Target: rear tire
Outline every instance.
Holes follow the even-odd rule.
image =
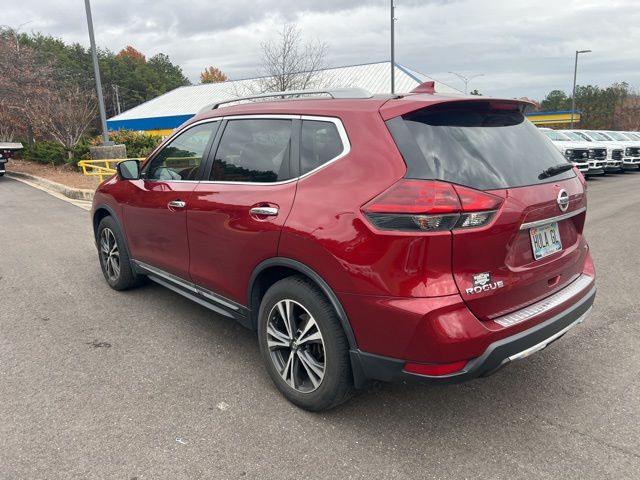
[[[119,291],[129,289],[138,285],[141,280],[141,276],[135,273],[132,267],[129,254],[124,237],[116,222],[111,216],[107,216],[100,221],[97,231],[98,254],[102,271],[106,281],[112,289]]]
[[[276,282],[265,294],[260,305],[258,321],[258,333],[260,350],[268,372],[279,391],[291,402],[305,410],[318,411],[330,409],[347,400],[353,392],[353,380],[349,356],[348,342],[335,311],[327,299],[313,282],[302,276],[292,276]]]

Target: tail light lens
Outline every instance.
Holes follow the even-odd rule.
[[[406,179],[402,179],[387,190],[363,206],[362,211],[373,225],[382,230],[388,230],[414,232],[435,232],[484,226],[490,222],[502,203],[502,199],[494,195],[469,188],[443,182]]]

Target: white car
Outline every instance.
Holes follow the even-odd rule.
[[[588,142],[582,141],[575,141],[563,134],[555,130],[547,128],[538,128],[542,133],[550,139],[553,144],[564,156],[567,160],[571,162],[585,175],[604,174],[603,164],[598,166],[595,163],[591,168],[589,164],[589,150],[591,146]]]
[[[600,145],[606,148],[607,153],[605,166],[605,170],[612,172],[622,170],[630,159],[630,157],[625,157],[625,146],[620,142],[616,142],[609,139],[604,135],[598,132],[589,130],[562,130],[566,135],[573,139],[579,139],[590,142],[594,142],[592,144]]]

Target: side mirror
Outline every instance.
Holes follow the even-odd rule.
[[[117,173],[120,178],[124,180],[138,180],[140,177],[140,164],[139,160],[127,160],[118,163],[116,167]]]

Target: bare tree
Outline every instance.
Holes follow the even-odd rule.
[[[317,40],[307,42],[303,42],[300,31],[296,25],[283,25],[278,39],[266,42],[261,45],[263,54],[262,67],[263,76],[259,81],[259,88],[261,92],[273,92],[291,90],[301,90],[313,88],[322,88],[331,81],[319,72],[326,67],[325,60],[327,49],[327,44]]]
[[[0,137],[9,140],[19,133],[41,139],[51,139],[61,144],[71,160],[73,154],[73,150],[85,134],[96,115],[97,104],[94,91],[56,75],[55,65],[39,59],[31,48],[22,46],[18,52],[15,43],[0,35],[0,71],[5,73],[0,76]]]
[[[68,153],[68,159],[72,158],[74,149],[80,141],[95,118],[97,109],[97,104],[95,93],[76,84],[68,84],[57,90],[51,89],[45,89],[36,97],[31,96],[26,102],[25,115],[33,127],[42,132],[62,145]]]

